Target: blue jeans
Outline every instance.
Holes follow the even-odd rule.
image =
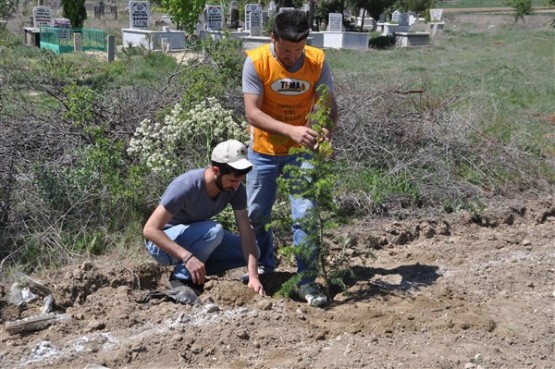
[[[275,202],[277,194],[277,178],[283,174],[283,168],[287,165],[296,165],[302,168],[310,168],[311,164],[305,161],[303,157],[298,155],[274,156],[261,154],[248,149],[248,160],[253,164],[253,168],[247,175],[247,192],[249,217],[255,233],[261,254],[259,264],[271,271],[275,270],[273,236],[271,227],[266,230],[266,225],[272,222],[272,208]],[[297,246],[303,242],[307,234],[299,222],[315,204],[310,200],[289,195],[291,207],[293,224],[292,228],[294,245]],[[308,271],[308,264],[297,256],[297,266],[298,272]],[[301,284],[312,282],[315,278],[310,278],[302,281]]]
[[[222,225],[216,222],[208,220],[185,225],[176,225],[166,229],[164,231],[168,237],[193,254],[205,264],[207,274],[218,274],[237,267],[246,266],[246,262],[243,253],[239,236],[224,229]],[[147,250],[152,257],[161,265],[175,265],[172,277],[183,280],[191,280],[191,275],[180,259],[167,253],[158,247],[148,239],[145,243]]]

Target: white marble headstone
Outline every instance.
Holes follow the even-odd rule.
[[[147,1],[129,1],[129,12],[130,28],[148,28],[150,25],[150,3]]]
[[[342,22],[343,18],[341,13],[329,13],[328,20],[328,31],[333,32],[342,32]]]
[[[208,5],[205,7],[205,11],[207,22],[207,30],[223,30],[224,26],[224,11],[222,6],[214,5]]]
[[[52,26],[52,17],[50,8],[43,6],[33,7],[33,27],[36,28],[40,28],[40,26]]]
[[[280,8],[279,9],[279,13],[286,11],[295,10],[295,8],[293,7],[282,7]]]
[[[393,23],[397,23],[399,22],[400,14],[401,14],[400,11],[396,10],[392,13],[391,18],[391,22]]]
[[[251,20],[250,20],[252,11],[253,12],[259,12],[260,14],[260,21],[262,18],[262,6],[259,4],[246,4],[245,7],[245,23],[244,21],[245,27],[245,31],[250,31]]]
[[[430,20],[436,22],[441,21],[443,9],[432,8],[431,10],[430,8]]]

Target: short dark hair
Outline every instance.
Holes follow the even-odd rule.
[[[287,10],[276,15],[273,22],[272,32],[275,40],[279,41],[281,39],[292,42],[300,42],[304,40],[308,37],[310,32],[308,18],[305,11],[298,10]]]
[[[220,170],[220,173],[222,176],[227,174],[231,174],[235,176],[240,176],[245,175],[251,171],[252,167],[252,166],[243,170],[239,170],[232,167],[226,163],[220,163],[212,161],[211,160],[212,166],[217,166]]]

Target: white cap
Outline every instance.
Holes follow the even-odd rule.
[[[228,140],[217,145],[214,149],[211,156],[211,161],[218,163],[227,164],[233,168],[239,170],[244,170],[249,168],[253,166],[253,164],[247,160],[247,150],[246,146],[242,143],[236,140]]]

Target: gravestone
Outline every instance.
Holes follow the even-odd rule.
[[[224,11],[222,6],[207,5],[205,8],[205,12],[207,21],[207,29],[214,31],[220,31],[224,29]]]
[[[268,9],[268,17],[271,18],[276,14],[277,7],[274,1],[270,1]]]
[[[71,23],[70,19],[66,18],[56,18],[54,19],[53,19],[52,23],[54,27],[69,28],[71,28]]]
[[[109,6],[110,10],[110,14],[113,15],[114,19],[117,20],[118,18],[118,13],[117,8],[118,10],[117,6],[113,6],[111,5]]]
[[[262,17],[263,12],[261,11],[254,11],[250,13],[249,20],[249,32],[250,36],[260,36],[262,33],[263,15]]]
[[[251,36],[255,36],[260,34],[262,29],[261,25],[262,21],[262,6],[259,4],[245,4],[245,30],[251,32]],[[254,31],[257,34],[252,34],[251,27],[253,22],[255,26],[258,24],[260,28]],[[254,22],[252,20],[251,13],[256,13],[254,16]]]
[[[161,47],[162,52],[167,53],[171,51],[171,47],[169,42],[167,38],[161,38],[161,43],[160,41]]]
[[[433,22],[437,22],[441,21],[443,9],[439,9],[435,8],[437,9],[430,9],[430,20]]]
[[[378,22],[380,23],[384,23],[385,21],[385,14],[383,13],[381,13],[379,17],[379,18]]]
[[[72,32],[71,31],[71,23],[69,19],[65,18],[54,18],[52,23],[53,27],[55,27],[57,31],[59,40],[61,40],[69,42],[71,39]]]
[[[366,10],[364,8],[360,8],[359,11],[359,13],[358,18],[362,18],[366,17]]]
[[[432,37],[434,37],[444,29],[445,24],[446,23],[441,21],[443,10],[444,9],[430,9],[430,17],[431,21],[428,24],[429,28],[428,31],[430,32]]]
[[[115,59],[115,37],[114,35],[110,35],[108,36],[107,37],[107,51],[108,57],[107,55],[108,61],[109,62],[113,62]]]
[[[40,28],[40,26],[52,26],[52,22],[53,22],[50,8],[42,6],[38,6],[33,8],[33,27],[36,28]]]
[[[341,13],[329,13],[328,20],[328,31],[331,32],[342,32],[343,28],[342,27],[342,22],[343,18]]]
[[[399,23],[400,14],[402,14],[397,10],[396,10],[392,13],[391,18],[391,22],[394,23]]]
[[[150,25],[150,3],[147,1],[129,1],[129,13],[130,27],[131,29],[136,28],[148,28]]]
[[[398,23],[400,27],[407,27],[410,25],[410,21],[409,23],[410,18],[408,13],[401,13],[399,16],[399,18]]]
[[[239,6],[238,2],[234,0],[230,4],[230,27],[234,29],[238,28],[239,26]]]
[[[74,51],[79,52],[77,51],[82,51],[82,40],[81,33],[77,32],[76,31],[73,35],[74,39]]]
[[[105,15],[105,6],[103,1],[100,1],[98,6],[94,6],[94,15],[95,19],[101,19],[101,17]]]
[[[286,11],[292,10],[296,10],[295,9],[294,7],[282,7],[279,9],[279,13]]]

